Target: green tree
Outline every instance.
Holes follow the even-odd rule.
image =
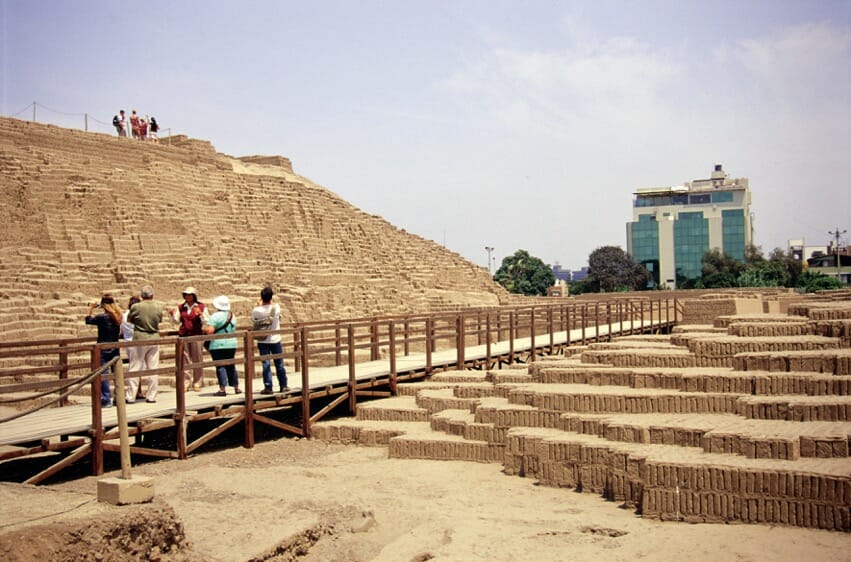
[[[512,293],[528,295],[546,295],[548,288],[555,284],[555,276],[551,267],[538,258],[530,255],[526,250],[518,250],[512,255],[504,258],[501,265],[494,275],[494,280]]]
[[[813,292],[823,290],[831,290],[840,288],[841,284],[837,279],[820,272],[815,272],[807,270],[802,272],[798,279],[797,287],[804,292]]]
[[[731,257],[717,248],[714,248],[704,254],[701,261],[702,278],[698,280],[703,287],[708,288],[719,288],[734,287],[738,286],[738,278],[745,269],[745,265],[741,262]]]
[[[803,264],[801,260],[797,259],[791,249],[785,252],[780,248],[775,248],[769,256],[769,262],[780,271],[782,271],[783,279],[782,285],[788,287],[796,287],[798,284],[798,280],[803,270]]]
[[[646,290],[649,282],[652,278],[651,273],[618,246],[605,246],[596,249],[589,256],[589,275],[587,285],[589,289],[595,288],[599,291],[606,292],[629,290]]]

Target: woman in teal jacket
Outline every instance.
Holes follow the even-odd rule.
[[[234,333],[236,329],[236,317],[232,314],[229,300],[227,296],[222,295],[213,299],[212,304],[217,311],[211,315],[203,329],[204,334]],[[227,384],[234,387],[234,394],[240,394],[238,374],[234,363],[215,367],[220,390],[214,394],[218,396],[225,396]],[[222,338],[210,341],[209,351],[214,361],[234,359],[237,347],[237,338]]]

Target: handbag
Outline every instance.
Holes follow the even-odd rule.
[[[253,324],[252,329],[255,331],[265,331],[270,329],[274,323],[275,318],[280,315],[280,308],[277,303],[274,308],[275,309],[270,309],[269,315],[266,317],[257,320],[253,320]]]
[[[214,334],[218,333],[226,328],[231,323],[233,315],[232,313],[229,313],[228,319],[226,323],[225,323],[214,331]],[[211,340],[207,340],[203,342],[203,344],[205,350],[209,351],[210,349]]]

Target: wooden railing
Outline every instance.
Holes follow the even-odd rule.
[[[183,458],[227,429],[245,421],[245,447],[254,445],[254,422],[259,422],[302,436],[310,436],[310,425],[344,402],[352,414],[356,411],[358,397],[395,395],[398,381],[427,375],[438,370],[492,367],[521,360],[534,362],[539,354],[554,354],[563,346],[609,339],[615,334],[630,334],[638,330],[667,329],[682,317],[681,303],[674,299],[617,299],[584,303],[564,300],[548,305],[469,309],[448,313],[399,315],[284,324],[275,332],[258,332],[242,329],[233,334],[204,335],[181,338],[169,333],[156,341],[161,349],[161,366],[155,370],[128,372],[126,377],[145,377],[156,374],[176,388],[175,410],[168,420],[162,420],[156,427],[177,427],[176,450],[172,452],[133,447],[135,453]],[[0,343],[0,400],[9,393],[42,392],[59,386],[98,370],[102,351],[148,345],[153,341],[98,343],[92,337]],[[244,394],[235,408],[202,413],[187,414],[183,372],[231,364],[239,366]],[[277,397],[271,404],[254,398],[253,387],[258,361],[271,360],[284,357],[292,368],[287,374],[301,377],[300,394]],[[189,342],[236,337],[238,346],[234,359],[183,364],[183,347]],[[103,470],[103,451],[115,448],[105,441],[114,439],[117,429],[104,432],[100,400],[91,399],[91,450],[96,473]],[[227,416],[227,422],[189,443],[186,429],[188,421]],[[346,365],[347,379],[311,387],[311,369]],[[301,406],[301,421],[298,426],[265,416],[263,409],[285,405]],[[283,354],[259,356],[255,343],[271,333],[281,334]],[[356,365],[372,361],[387,362],[386,374],[369,381],[358,380]],[[422,356],[417,367],[399,373],[398,357]],[[113,379],[112,374],[101,374],[91,380],[91,397],[99,396],[101,379]],[[311,414],[311,400],[322,397],[333,398],[318,411]],[[455,349],[454,355],[444,353],[436,360],[436,352]],[[124,389],[117,390],[119,400]]]

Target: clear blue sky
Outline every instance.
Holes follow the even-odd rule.
[[[851,227],[851,1],[804,0],[508,1],[499,0],[353,1],[140,2],[0,0],[0,114],[29,119],[36,100],[38,121],[82,128],[82,117],[53,111],[91,115],[90,129],[111,132],[110,119],[121,107],[157,117],[163,128],[210,141],[221,152],[233,155],[278,154],[291,158],[296,170],[364,210],[486,266],[485,246],[494,246],[497,261],[519,249],[573,270],[585,264],[589,253],[603,244],[626,247],[625,225],[631,218],[631,194],[639,187],[672,185],[707,176],[717,162],[732,176],[751,179],[756,243],[766,252],[792,238],[804,238],[808,244],[827,244],[829,229]]]

